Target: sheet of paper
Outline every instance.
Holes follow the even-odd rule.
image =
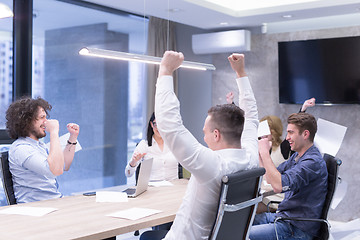
[[[338,206],[339,203],[343,200],[345,196],[347,191],[347,187],[348,185],[346,181],[342,180],[341,181],[337,186],[331,203],[331,208],[334,209]]]
[[[336,155],[339,150],[346,132],[347,128],[347,127],[338,124],[319,118],[317,122],[318,129],[314,139],[314,143],[322,154],[327,153],[333,156],[337,156]]]
[[[1,210],[0,209],[0,214],[13,214],[31,216],[43,216],[57,210],[56,208],[51,208],[33,207],[29,207],[15,206],[11,206],[11,207]]]
[[[271,134],[269,124],[268,126],[268,122],[269,121],[265,120],[259,123],[258,132],[258,137],[261,137],[266,136]]]
[[[148,185],[151,186],[157,187],[168,186],[173,186],[173,184],[171,182],[167,181],[163,180],[165,181],[150,181]]]
[[[126,193],[124,192],[105,191],[104,191],[100,191],[96,192],[96,202],[128,202],[128,198]]]
[[[68,139],[69,139],[70,133],[67,133],[63,135],[59,138],[62,149],[64,149],[66,147]],[[75,146],[75,152],[80,151],[82,148],[79,141],[77,141],[77,144]],[[46,144],[49,149],[50,147],[50,142]]]
[[[163,211],[153,209],[143,208],[130,208],[130,209],[119,211],[108,215],[106,215],[111,217],[122,218],[132,220],[136,220],[142,218],[155,214],[162,212]]]

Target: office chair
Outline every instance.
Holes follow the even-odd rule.
[[[328,174],[328,182],[327,193],[322,211],[320,219],[303,218],[298,218],[278,217],[275,221],[274,225],[276,230],[276,222],[279,220],[286,220],[303,221],[307,221],[320,222],[321,223],[318,235],[313,238],[316,240],[329,240],[330,225],[328,221],[327,222],[327,217],[338,181],[340,179],[338,176],[338,169],[342,162],[341,160],[335,157],[328,154],[324,154],[324,159],[326,163]]]
[[[253,169],[240,171],[232,174],[226,175],[222,178],[221,191],[216,219],[211,233],[209,239],[214,240],[248,239],[249,229],[253,222],[256,211],[257,204],[262,201],[262,197],[260,194],[260,189],[262,177],[265,172],[265,168],[257,168]]]
[[[7,151],[1,153],[1,165],[2,179],[5,193],[8,205],[12,205],[17,203],[16,200],[14,193],[13,186],[12,175],[9,169],[8,153]]]

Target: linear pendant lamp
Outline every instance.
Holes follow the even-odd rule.
[[[129,61],[133,61],[146,63],[159,65],[161,61],[162,58],[152,56],[137,54],[123,52],[108,50],[93,48],[85,47],[80,50],[79,53],[81,55],[98,57],[112,59]],[[214,70],[216,69],[214,65],[212,64],[200,63],[196,62],[184,61],[180,67],[186,68],[206,71],[207,70]]]

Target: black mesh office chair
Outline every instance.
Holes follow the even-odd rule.
[[[330,225],[327,219],[328,212],[330,208],[339,177],[338,176],[338,169],[342,162],[341,160],[328,154],[324,154],[324,160],[325,160],[328,172],[328,186],[327,190],[328,190],[325,200],[322,212],[320,219],[302,218],[290,218],[280,217],[275,220],[275,229],[276,227],[276,221],[281,220],[309,221],[318,222],[321,222],[319,233],[318,231],[318,236],[314,237],[315,240],[329,240]]]
[[[257,169],[245,170],[227,175],[222,178],[221,192],[220,197],[217,216],[211,233],[209,239],[216,240],[248,239],[249,231],[248,231],[252,223],[256,212],[257,204],[262,201],[262,197],[260,194],[260,188],[262,177],[265,172],[265,168],[255,168]]]
[[[12,175],[9,169],[8,153],[7,151],[1,153],[1,166],[2,178],[4,189],[8,204],[11,205],[18,203],[16,201],[16,199],[14,193],[13,186]]]

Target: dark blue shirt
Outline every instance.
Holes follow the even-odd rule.
[[[318,149],[314,145],[305,152],[303,156],[299,158],[297,162],[295,160],[298,155],[298,153],[293,154],[288,161],[284,162],[278,166],[278,170],[281,174],[282,185],[285,196],[283,201],[279,204],[277,216],[290,217],[320,218],[327,191],[327,183],[328,175],[325,161],[323,159]],[[317,234],[319,227],[319,223],[306,221],[291,221],[291,224],[297,227],[303,231],[313,236]]]

